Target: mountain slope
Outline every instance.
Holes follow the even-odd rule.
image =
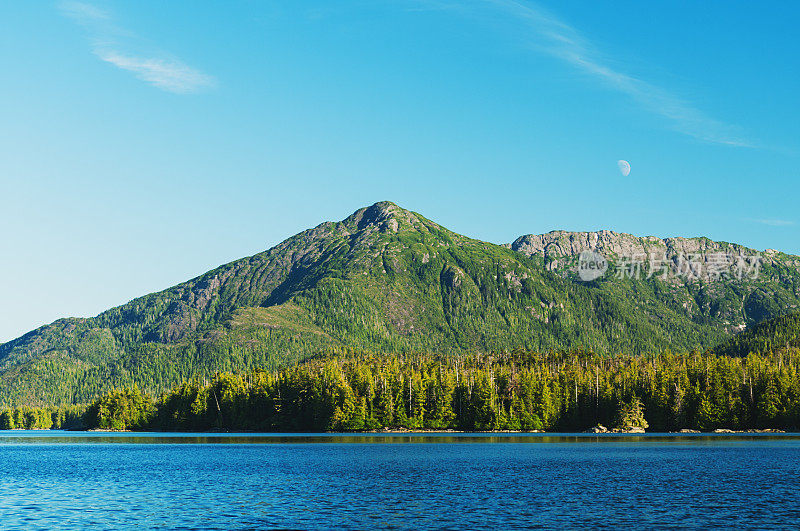
[[[339,223],[325,223],[290,238],[267,251],[228,264],[172,288],[137,299],[90,319],[62,319],[0,346],[0,404],[82,402],[111,387],[137,385],[149,392],[158,392],[185,379],[209,377],[218,371],[245,371],[255,367],[280,368],[324,350],[429,351],[452,353],[520,348],[539,350],[582,347],[603,352],[638,352],[711,346],[726,338],[725,326],[697,318],[670,292],[657,284],[601,281],[579,283],[547,270],[541,257],[458,235],[415,213],[386,202],[361,209]]]
[[[767,354],[771,352],[778,352],[792,348],[800,348],[800,312],[775,318],[759,323],[736,335],[713,349],[716,354],[734,356],[746,356],[750,353],[756,353]]]

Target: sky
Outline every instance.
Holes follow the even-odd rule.
[[[98,2],[14,2],[4,6],[0,30],[0,198],[0,233],[4,252],[0,267],[0,343],[63,316],[92,316],[143,294],[164,289],[227,262],[265,250],[296,233],[327,220],[339,220],[363,206],[387,199],[463,234],[497,243],[552,230],[609,230],[662,237],[700,236],[800,254],[800,97],[800,41],[795,37],[800,4],[790,2],[570,1],[461,0]],[[630,162],[630,175],[621,175],[618,160]]]

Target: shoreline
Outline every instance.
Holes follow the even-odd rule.
[[[25,432],[57,432],[99,434],[113,433],[140,434],[154,433],[163,434],[212,434],[223,435],[227,434],[260,435],[283,435],[290,434],[294,436],[332,435],[345,436],[372,435],[406,435],[449,434],[512,435],[517,434],[522,435],[533,434],[537,435],[570,436],[636,436],[659,435],[679,436],[702,435],[752,435],[757,434],[800,435],[800,430],[763,429],[734,430],[722,428],[711,430],[703,430],[683,429],[675,431],[631,431],[611,430],[603,432],[585,431],[575,432],[532,430],[466,430],[444,429],[409,429],[401,428],[348,431],[313,431],[307,432],[285,431],[232,431],[216,429],[203,431],[137,430],[102,429],[96,428],[82,430],[78,429],[46,429],[39,428],[28,430],[22,429],[0,430],[0,438],[4,433]]]

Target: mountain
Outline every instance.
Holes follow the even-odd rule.
[[[267,251],[228,264],[172,288],[139,298],[89,319],[62,319],[0,346],[0,404],[54,404],[84,402],[113,387],[136,385],[154,394],[190,378],[207,378],[220,371],[242,372],[258,367],[278,369],[323,351],[428,351],[450,354],[518,348],[536,350],[584,348],[600,352],[642,352],[710,347],[727,338],[740,322],[729,319],[736,311],[714,301],[718,290],[725,305],[741,295],[748,310],[741,319],[779,316],[798,300],[773,280],[731,288],[702,284],[673,285],[666,282],[607,276],[588,282],[577,281],[566,270],[553,266],[552,254],[537,251],[544,241],[525,236],[509,246],[494,245],[457,234],[418,214],[386,201],[361,209],[341,222],[327,222],[290,238]],[[770,297],[780,289],[785,298],[772,305],[755,301]],[[577,246],[562,254],[574,259]],[[796,279],[797,267],[785,273]]]

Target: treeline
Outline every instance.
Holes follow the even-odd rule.
[[[792,349],[780,353],[737,358],[700,353],[605,357],[585,352],[543,354],[526,352],[465,356],[351,354],[319,357],[278,372],[255,371],[244,375],[220,374],[208,381],[188,381],[153,400],[136,387],[113,390],[93,402],[78,419],[69,420],[86,428],[144,430],[352,431],[389,428],[428,429],[581,431],[599,423],[608,426],[647,427],[652,431],[730,429],[793,429],[800,426],[800,350]]]
[[[0,430],[6,430],[19,429],[26,430],[49,429],[81,429],[83,425],[86,407],[73,405],[53,409],[49,408],[37,408],[25,406],[15,408],[0,410]]]

